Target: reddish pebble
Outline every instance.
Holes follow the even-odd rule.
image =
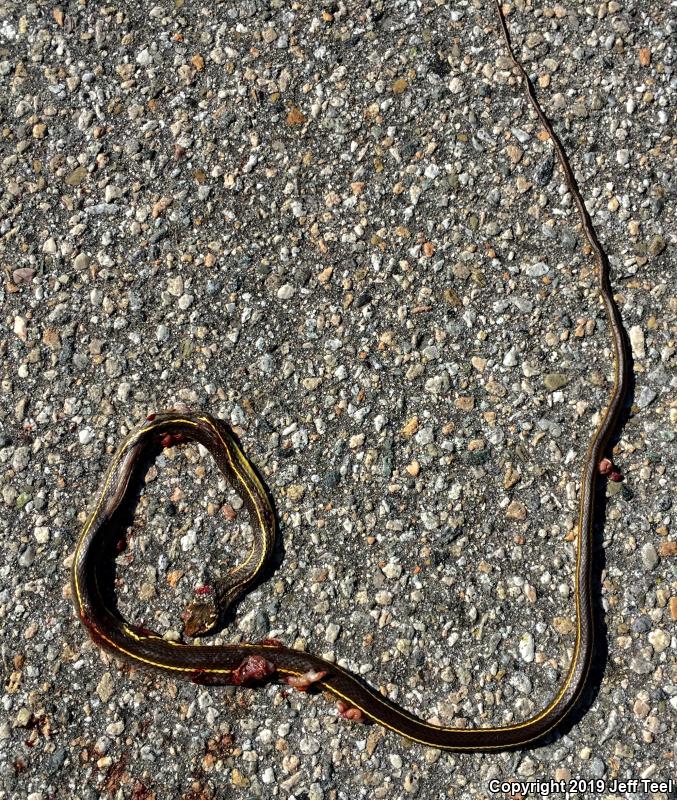
[[[252,655],[245,658],[237,668],[233,671],[231,680],[234,685],[240,685],[251,682],[262,681],[274,674],[276,670],[274,664],[262,657],[257,655]]]
[[[208,585],[204,585],[196,588],[194,591],[195,594],[201,596],[213,593],[213,587]]]
[[[609,480],[616,482],[620,482],[624,479],[620,471],[614,468],[608,475]]]

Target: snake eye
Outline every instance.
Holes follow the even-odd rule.
[[[148,414],[146,418],[147,421],[151,421],[155,419],[157,415],[155,412],[151,412],[153,413]]]

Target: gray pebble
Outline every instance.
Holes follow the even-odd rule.
[[[649,406],[657,396],[657,392],[649,387],[642,387],[636,401],[637,406],[641,409],[643,409]]]
[[[641,549],[641,557],[643,565],[646,570],[652,570],[658,564],[658,555],[655,546],[651,543],[646,543]]]
[[[27,468],[30,462],[30,451],[28,447],[23,446],[17,447],[12,458],[12,468],[17,472],[21,472]]]

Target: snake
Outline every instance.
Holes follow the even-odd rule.
[[[258,685],[274,681],[304,690],[318,688],[338,700],[341,716],[358,721],[371,721],[422,745],[455,751],[485,751],[508,750],[539,742],[562,723],[578,703],[588,678],[594,646],[594,619],[591,588],[593,528],[597,484],[609,471],[610,459],[604,456],[620,417],[629,386],[629,356],[622,320],[610,286],[608,256],[600,243],[563,146],[540,105],[533,84],[514,52],[502,5],[496,0],[498,18],[507,52],[525,88],[529,100],[553,146],[567,186],[577,208],[584,235],[596,262],[597,289],[606,313],[613,352],[613,387],[588,447],[580,480],[575,569],[575,639],[569,667],[556,693],[545,707],[525,720],[499,726],[451,727],[431,723],[408,711],[340,665],[304,651],[287,647],[277,640],[213,645],[170,640],[151,630],[126,621],[105,587],[106,549],[116,527],[116,515],[126,505],[134,473],[142,460],[159,449],[194,440],[209,450],[221,472],[242,499],[250,516],[253,532],[251,548],[245,559],[230,570],[221,586],[192,609],[192,632],[202,636],[215,632],[227,608],[253,586],[270,560],[276,534],[276,515],[265,485],[228,424],[202,411],[177,408],[153,414],[125,437],[112,458],[93,509],[86,521],[76,547],[72,567],[72,595],[77,614],[97,645],[137,665],[205,685]]]

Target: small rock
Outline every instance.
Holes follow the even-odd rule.
[[[460,93],[463,89],[463,82],[459,77],[455,77],[450,80],[449,86],[449,91],[455,94]]]
[[[320,743],[316,738],[312,737],[305,737],[300,740],[299,747],[301,751],[304,755],[312,755],[316,753],[320,750]]]
[[[520,475],[518,471],[510,464],[508,464],[503,478],[503,485],[504,489],[509,489],[516,485],[520,479]]]
[[[647,614],[643,614],[633,621],[632,626],[632,630],[636,633],[644,633],[648,632],[651,628],[651,619]]]
[[[650,570],[654,568],[658,562],[658,555],[656,549],[652,543],[646,543],[641,550],[641,558],[645,569]]]
[[[633,711],[636,716],[641,719],[645,718],[650,711],[650,705],[646,701],[645,697],[638,697],[633,705]],[[643,695],[646,693],[642,692],[639,694]]]
[[[603,777],[606,771],[606,764],[602,759],[598,757],[591,758],[589,769],[590,773],[593,777],[598,779]]]
[[[536,768],[536,763],[531,757],[527,756],[523,760],[517,770],[518,774],[523,777],[529,777],[535,774]]]
[[[286,300],[290,299],[294,296],[295,292],[295,287],[288,283],[283,285],[278,289],[277,294],[278,299]]]
[[[12,467],[17,473],[25,470],[29,463],[30,459],[30,452],[29,447],[17,447],[12,458]]]
[[[410,438],[418,431],[419,425],[419,419],[416,415],[408,420],[402,428],[401,431],[402,436],[406,439]]]
[[[514,499],[509,505],[506,511],[506,515],[509,519],[520,520],[526,519],[527,513],[526,505]]]
[[[660,653],[666,650],[670,644],[670,638],[664,630],[661,629],[657,629],[650,632],[648,636],[649,641],[656,653]]]
[[[424,446],[433,442],[434,438],[434,433],[432,427],[428,426],[418,431],[415,438],[417,443]]]
[[[658,552],[660,556],[673,556],[677,555],[677,540],[667,540],[661,542],[658,548]]]
[[[637,406],[641,409],[643,409],[650,405],[657,396],[657,392],[649,387],[642,387],[636,401]]]
[[[334,623],[330,623],[326,626],[325,633],[325,640],[330,643],[334,643],[337,639],[340,632],[340,625]]]
[[[418,461],[414,460],[409,464],[405,468],[408,474],[416,478],[420,472],[420,465]]]
[[[289,498],[292,502],[300,502],[305,494],[305,486],[302,484],[293,484],[288,487],[287,493]]]
[[[112,675],[108,672],[104,672],[96,688],[97,693],[100,699],[103,703],[107,703],[113,695],[114,685]]]
[[[518,646],[519,653],[524,661],[529,663],[533,662],[535,655],[535,647],[533,635],[529,633],[524,633],[520,638]]]
[[[512,367],[516,366],[518,362],[517,355],[517,350],[515,346],[513,346],[506,352],[503,358],[502,362],[504,366],[508,367]]]
[[[35,275],[35,270],[27,267],[22,267],[24,268],[19,268],[13,271],[12,276],[13,281],[17,284],[24,283],[30,283]]]
[[[79,166],[68,175],[65,180],[66,184],[70,186],[77,186],[84,180],[87,175],[87,169],[83,166]]]
[[[182,276],[176,276],[170,277],[167,281],[167,292],[171,295],[177,298],[182,297],[184,290],[184,282]]]
[[[383,574],[390,579],[396,579],[400,577],[402,573],[402,569],[401,565],[393,562],[388,562],[382,569]]]
[[[441,394],[448,391],[450,383],[448,373],[445,372],[440,375],[434,376],[425,381],[425,390],[429,393],[435,395]]]
[[[533,310],[533,301],[528,298],[519,296],[511,296],[510,301],[517,309],[523,313],[528,314]]]
[[[655,257],[661,254],[666,247],[666,243],[664,238],[660,235],[657,234],[652,237],[647,246],[647,251],[651,257]]]
[[[17,713],[13,723],[13,727],[26,727],[29,723],[32,717],[32,715],[29,709],[23,706]]]
[[[92,441],[94,437],[94,433],[92,429],[88,427],[85,427],[78,432],[78,439],[81,444],[85,445]]]
[[[645,342],[643,330],[640,326],[632,326],[629,331],[629,336],[632,348],[632,353],[635,358],[644,358],[646,354],[645,347]]]
[[[24,567],[28,567],[34,562],[36,554],[35,548],[29,544],[24,550],[19,557],[18,561],[20,566]]]
[[[15,316],[14,321],[13,330],[16,336],[23,341],[27,341],[27,329],[26,320],[20,316]]]
[[[567,385],[570,377],[564,373],[548,373],[543,378],[544,386],[550,391],[555,391]]]
[[[50,533],[49,527],[43,526],[37,526],[34,530],[34,534],[36,541],[40,544],[45,544],[49,541],[49,537]]]
[[[89,256],[85,253],[80,252],[75,258],[73,262],[75,268],[79,270],[83,270],[88,268],[91,260]]]
[[[296,107],[292,107],[290,111],[288,112],[286,120],[289,126],[295,126],[302,125],[306,122],[306,118],[304,114]]]

